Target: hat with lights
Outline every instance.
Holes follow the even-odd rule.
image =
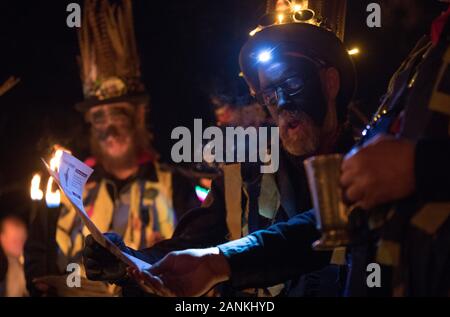
[[[133,24],[132,4],[130,0],[85,0],[82,26],[78,32],[80,51],[79,60],[85,100],[76,105],[77,110],[84,112],[95,106],[106,104],[112,104],[120,102],[129,102],[133,104],[147,104],[148,96],[141,80],[140,62],[137,50]]]
[[[267,14],[261,18],[258,27],[251,32],[249,39],[240,51],[240,64],[243,75],[254,94],[259,91],[258,69],[271,61],[289,54],[301,55],[325,66],[333,66],[340,72],[341,89],[340,94],[341,104],[348,105],[353,97],[356,86],[356,75],[353,62],[342,41],[344,36],[346,4],[346,0],[332,0],[322,1],[316,0],[298,1],[279,0],[275,2],[269,2]],[[270,7],[270,3],[275,4]]]

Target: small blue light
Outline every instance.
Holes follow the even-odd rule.
[[[259,63],[260,62],[265,63],[271,60],[272,59],[272,55],[271,51],[265,51],[261,52],[258,56]]]

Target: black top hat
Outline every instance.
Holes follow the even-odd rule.
[[[95,106],[106,104],[111,104],[125,101],[133,103],[148,103],[148,96],[141,80],[140,62],[137,50],[133,24],[132,5],[130,0],[119,0],[112,2],[108,0],[85,0],[82,26],[79,31],[80,58],[81,76],[83,84],[84,101],[76,105],[77,110],[84,112]]]
[[[290,23],[268,26],[252,36],[243,47],[240,53],[240,65],[245,79],[253,92],[257,92],[259,88],[258,68],[260,64],[258,60],[259,54],[265,50],[270,50],[274,55],[278,52],[283,53],[298,53],[323,62],[327,65],[335,67],[340,73],[341,88],[340,93],[340,102],[346,107],[350,102],[353,97],[356,87],[356,74],[353,62],[342,42],[335,34],[322,27],[306,23]]]

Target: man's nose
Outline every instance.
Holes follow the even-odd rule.
[[[277,106],[279,110],[282,110],[287,107],[290,103],[288,96],[285,93],[281,88],[277,88]]]

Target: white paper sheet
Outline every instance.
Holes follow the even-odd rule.
[[[58,173],[52,171],[47,163],[43,160],[44,163],[48,171],[63,192],[76,210],[78,214],[96,242],[97,242],[113,254],[120,260],[128,265],[141,271],[150,269],[151,265],[137,258],[123,252],[113,243],[103,235],[89,217],[84,208],[82,199],[85,185],[93,171],[91,168],[71,155],[65,152],[63,152],[60,163]]]

